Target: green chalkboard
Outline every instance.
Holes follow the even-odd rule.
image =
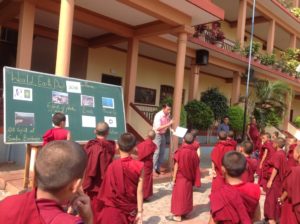
[[[46,130],[52,128],[52,115],[57,112],[64,112],[67,118],[66,128],[71,131],[73,141],[84,142],[95,137],[93,132],[95,128],[95,124],[100,121],[106,121],[110,127],[110,139],[117,139],[120,134],[124,132],[126,128],[125,123],[123,92],[122,87],[78,79],[61,77],[43,73],[17,69],[8,67],[4,67],[3,77],[4,89],[4,141],[9,144],[20,143],[42,143],[42,137]]]

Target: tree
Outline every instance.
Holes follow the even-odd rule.
[[[194,100],[192,101],[191,101],[185,105],[185,109],[187,113],[187,125],[189,129],[194,129],[207,130],[212,124],[214,120],[214,117],[213,112],[209,106],[202,102],[196,101],[198,100]]]
[[[227,99],[221,92],[219,92],[218,88],[211,88],[201,94],[201,98],[200,101],[204,103],[210,107],[213,112],[215,121],[216,120],[222,120],[222,118],[226,115],[227,115],[228,108],[228,104]]]
[[[243,123],[244,111],[241,107],[237,106],[233,106],[229,108],[228,112],[228,116],[230,120],[230,125],[231,129],[236,133],[234,134],[241,134],[243,130]]]
[[[292,90],[287,83],[279,81],[271,82],[267,80],[258,80],[254,82],[255,90],[255,97],[254,95],[255,108],[253,112],[260,126],[263,128],[269,125],[278,126],[281,121],[286,111],[287,105],[287,101],[291,100],[292,94],[293,96]]]

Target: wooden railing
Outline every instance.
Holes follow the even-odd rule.
[[[160,107],[147,105],[141,104],[133,104],[143,115],[143,117],[147,119],[149,124],[149,121],[152,126],[154,118],[154,117],[157,112],[158,112],[159,108]]]

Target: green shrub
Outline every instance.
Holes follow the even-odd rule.
[[[216,120],[220,120],[226,115],[227,115],[228,108],[227,99],[221,92],[219,92],[218,88],[211,88],[201,94],[201,98],[200,101],[204,103],[210,107],[213,112],[215,121]]]
[[[185,105],[185,109],[187,113],[187,125],[189,129],[195,129],[206,130],[212,125],[214,120],[214,116],[213,112],[209,106],[202,102],[196,101],[198,100],[194,100],[192,101],[191,101]]]
[[[294,121],[295,122],[293,122],[296,127],[299,128],[300,128],[300,116],[297,116]]]
[[[243,127],[244,111],[241,107],[237,106],[233,106],[229,108],[228,112],[228,116],[230,120],[230,126],[235,133],[235,134],[239,134],[242,133],[243,129]]]
[[[279,125],[282,121],[282,116],[281,116],[272,109],[267,109],[255,108],[254,112],[254,116],[256,117],[257,122],[262,129],[263,129],[267,126],[271,126],[278,127]]]

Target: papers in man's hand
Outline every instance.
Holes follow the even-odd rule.
[[[185,135],[188,129],[181,127],[177,127],[175,131],[174,133],[173,131],[173,135],[175,135],[175,136],[183,138]]]

